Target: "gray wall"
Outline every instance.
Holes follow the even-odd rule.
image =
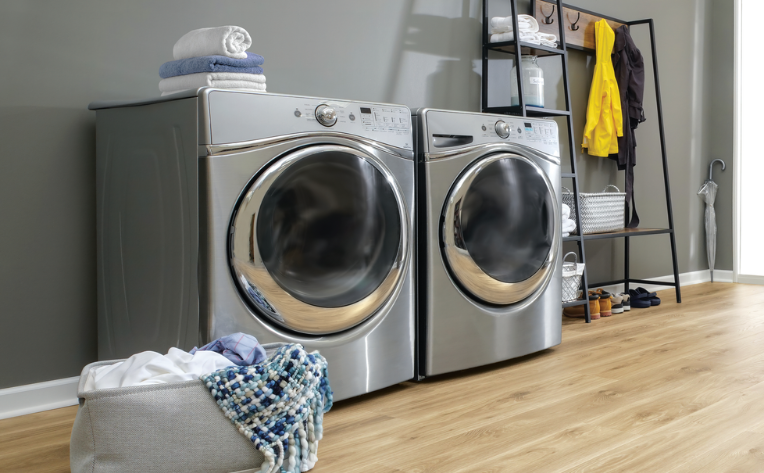
[[[414,0],[309,2],[231,1],[220,4],[197,0],[148,1],[76,0],[65,2],[34,0],[5,0],[0,18],[0,62],[6,66],[0,96],[0,137],[4,146],[0,187],[0,388],[77,375],[82,366],[96,358],[95,300],[94,114],[85,109],[91,100],[134,99],[157,95],[158,66],[171,58],[172,44],[186,31],[205,26],[237,24],[251,32],[255,51],[265,56],[269,91],[387,102],[478,111],[480,94],[480,0]],[[626,19],[656,17],[681,272],[704,268],[700,198],[695,196],[711,157],[728,157],[731,149],[731,98],[732,1],[578,0],[579,6]],[[647,101],[648,120],[639,130],[638,203],[644,226],[666,225],[659,169],[655,104]],[[668,245],[662,236],[633,244],[635,277],[661,276],[670,273]],[[594,60],[581,52],[571,52],[570,70],[577,144],[581,133]],[[720,247],[718,269],[731,269],[731,237],[724,219],[731,214],[731,174],[729,170],[719,180]],[[609,277],[621,267],[618,242],[587,245],[593,279]],[[610,161],[579,155],[584,190],[595,191],[619,177]],[[549,107],[561,91],[559,66],[546,63]],[[492,66],[492,75],[508,74],[506,59]],[[319,30],[328,36],[324,42],[317,39]],[[639,46],[646,50],[645,37],[639,36]],[[721,60],[728,70],[710,63]]]

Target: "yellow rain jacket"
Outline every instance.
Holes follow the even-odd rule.
[[[610,154],[618,154],[618,142],[617,137],[623,136],[623,119],[619,92],[611,57],[615,36],[613,30],[604,19],[597,22],[595,26],[596,44],[596,63],[590,93],[587,111],[587,120],[584,132],[582,148],[588,148],[588,154],[593,156],[606,157]]]

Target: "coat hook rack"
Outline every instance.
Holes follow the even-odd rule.
[[[546,24],[553,24],[555,20],[551,18],[553,14],[554,16],[555,10],[555,5],[552,5],[552,12],[548,16],[543,12],[543,8],[542,11],[541,9],[542,15],[546,18],[542,21]]]
[[[572,23],[570,27],[572,31],[576,31],[580,29],[580,28],[577,24],[580,20],[581,16],[581,12],[578,12],[578,15],[576,21]]]

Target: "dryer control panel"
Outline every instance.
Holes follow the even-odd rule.
[[[435,153],[465,147],[491,143],[510,142],[524,145],[556,157],[560,157],[560,148],[558,126],[554,120],[508,116],[502,115],[424,109],[417,112],[427,137],[422,143],[425,153]]]
[[[209,142],[199,144],[219,144],[236,143],[308,132],[339,132],[358,136],[407,150],[413,150],[411,111],[406,106],[285,95],[216,90],[210,90],[206,101]]]

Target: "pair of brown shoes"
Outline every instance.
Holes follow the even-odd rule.
[[[613,301],[610,293],[604,292],[601,288],[596,290],[591,290],[588,295],[591,320],[596,320],[602,317],[608,317],[613,315],[612,306]],[[570,307],[563,309],[563,315],[575,318],[585,318],[585,309],[583,304],[579,306]]]

